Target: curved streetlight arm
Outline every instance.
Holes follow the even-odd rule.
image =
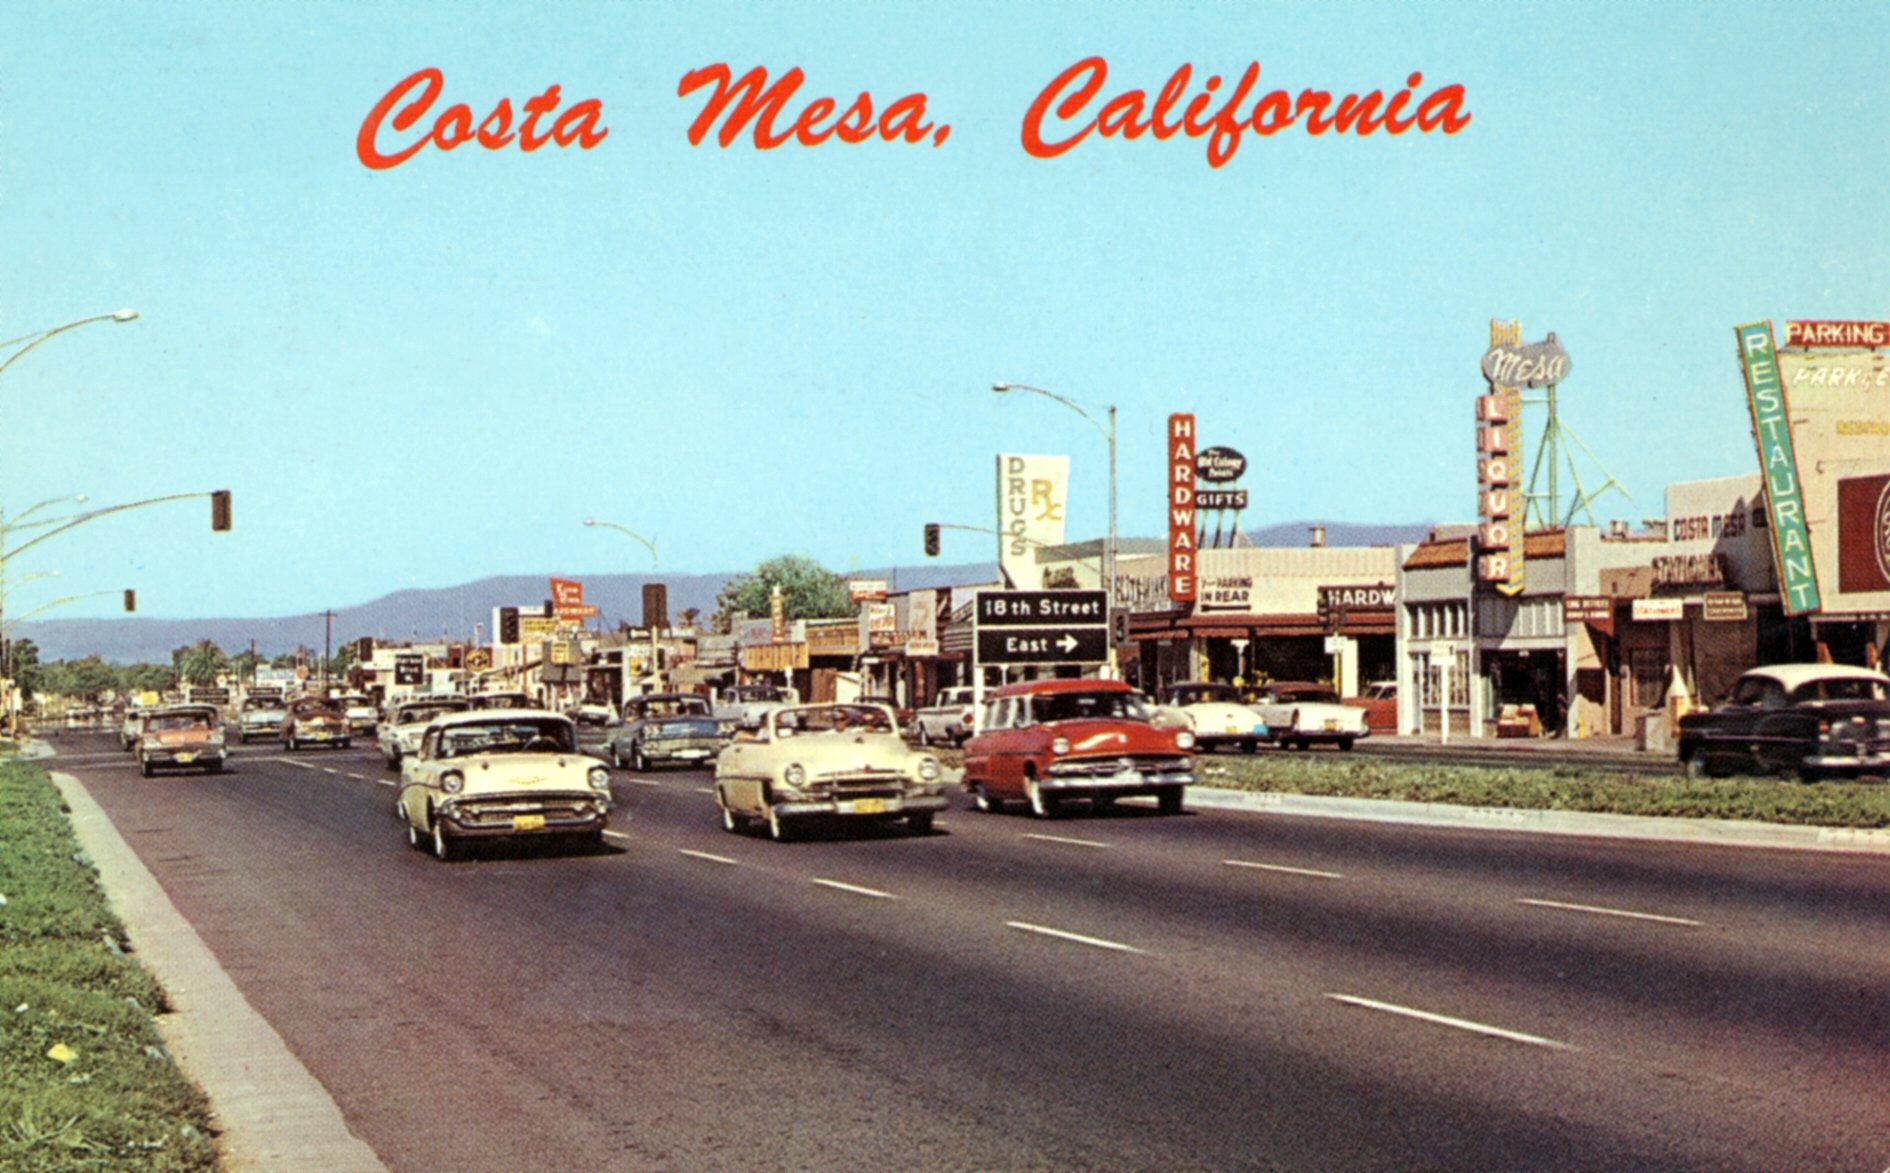
[[[993,528],[953,523],[932,523],[940,528],[996,536],[1010,540],[1020,540],[1038,548],[1049,549],[1057,548],[1060,544],[1047,542],[1024,535]],[[1101,556],[1079,556],[1073,556],[1071,560],[1080,563],[1096,562],[1099,573],[1106,567],[1106,560]]]
[[[56,335],[89,324],[102,321],[126,322],[136,320],[140,316],[136,310],[123,309],[113,313],[97,315],[81,319],[31,335],[1,343],[0,347],[17,344],[27,338],[33,339],[0,363],[0,374],[22,356]]]
[[[56,524],[59,519],[47,519],[36,522],[28,523],[24,520],[42,509],[52,505],[68,503],[82,503],[89,499],[86,494],[78,494],[63,497],[51,498],[40,501],[15,515],[12,520],[7,520],[0,514],[0,540],[8,532],[17,528],[25,528]]]
[[[1025,391],[1041,395],[1056,401],[1074,411],[1088,421],[1113,444],[1113,437],[1109,429],[1078,402],[1053,391],[1032,385],[1017,383],[1000,382],[993,384],[992,390],[997,393],[1007,393],[1013,391]],[[1114,408],[1110,406],[1109,411],[1113,418]]]
[[[208,491],[170,495],[107,507],[80,514],[68,519],[62,519],[63,523],[10,550],[0,550],[0,568],[9,559],[52,537],[102,516],[172,501],[212,497]]]
[[[54,599],[23,614],[6,620],[4,627],[8,629],[37,615],[57,607],[79,601],[112,595],[118,592],[109,590],[69,595]]]
[[[610,521],[591,518],[586,518],[583,524],[587,527],[600,527],[612,529],[633,539],[644,546],[652,555],[653,565],[660,565],[660,560],[654,539],[648,539],[624,526]]]

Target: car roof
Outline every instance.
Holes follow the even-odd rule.
[[[1126,682],[1096,678],[1057,678],[1017,683],[1003,686],[986,695],[996,697],[1085,692],[1132,692],[1139,691]]]
[[[444,714],[435,718],[432,723],[448,727],[463,725],[476,725],[490,722],[496,719],[510,719],[527,718],[537,720],[551,720],[571,725],[570,717],[548,710],[532,708],[492,708],[480,710],[468,710]]]
[[[178,703],[180,704],[167,705],[145,710],[145,716],[171,715],[204,713],[220,716],[220,711],[217,706],[205,703]]]
[[[1812,681],[1834,679],[1867,680],[1890,685],[1890,677],[1879,671],[1852,666],[1820,663],[1791,663],[1765,666],[1749,670],[1744,676],[1770,677],[1790,691]]]

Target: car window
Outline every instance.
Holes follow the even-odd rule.
[[[1119,719],[1147,721],[1152,717],[1145,698],[1139,692],[1113,691],[1045,693],[1032,697],[1032,720],[1038,723],[1084,719]]]
[[[506,721],[448,725],[429,734],[429,738],[437,737],[440,742],[440,756],[455,757],[476,753],[540,753],[571,752],[573,748],[570,727],[560,722],[543,721]]]

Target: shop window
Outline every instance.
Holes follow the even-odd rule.
[[[1629,650],[1630,684],[1635,705],[1642,708],[1657,708],[1663,703],[1670,678],[1670,665],[1667,653],[1664,649],[1633,649]]]

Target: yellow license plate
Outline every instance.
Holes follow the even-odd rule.
[[[546,824],[545,816],[541,814],[514,815],[513,822],[513,829],[517,831],[527,831],[542,830]]]
[[[196,754],[192,752],[181,752],[176,755],[176,760],[181,763],[189,763],[195,760]]]
[[[889,808],[885,799],[861,799],[855,801],[850,805],[854,814],[876,814],[883,813]]]

